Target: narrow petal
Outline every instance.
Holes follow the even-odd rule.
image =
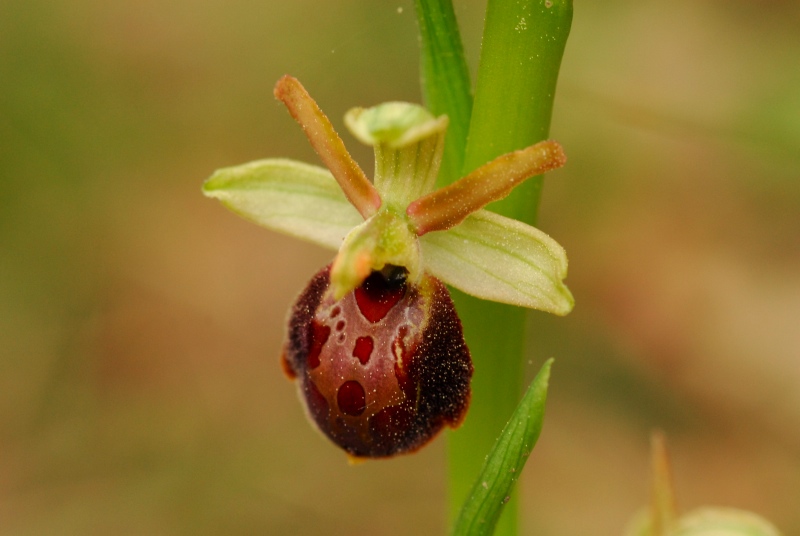
[[[347,233],[354,227],[363,222],[363,218],[347,200],[329,171],[320,167],[283,159],[269,159],[217,170],[203,185],[203,191],[206,196],[216,198],[233,211],[262,226],[333,249],[338,249]]]
[[[365,219],[373,215],[381,205],[380,196],[363,171],[352,158],[329,120],[298,80],[287,75],[280,79],[274,89],[274,95],[286,105],[291,115],[302,127],[311,144],[324,163],[330,170],[347,198]]]
[[[427,234],[420,240],[424,270],[464,292],[481,298],[545,311],[564,316],[572,309],[574,301],[563,281],[567,274],[567,258],[564,250],[556,241],[537,229],[517,221],[487,211],[481,210],[467,217],[462,224],[448,231]]]
[[[408,206],[407,213],[419,236],[429,232],[449,229],[459,224],[470,214],[482,208],[489,203],[506,197],[514,187],[529,178],[563,166],[566,158],[561,145],[554,141],[549,140],[541,142],[522,150],[503,155],[480,167],[465,177],[446,187],[442,188],[415,201]]]

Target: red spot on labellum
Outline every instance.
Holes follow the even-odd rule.
[[[357,304],[360,311],[366,319],[373,323],[377,323],[386,316],[389,311],[398,303],[403,296],[406,288],[405,284],[389,284],[381,273],[377,272],[373,272],[354,292]]]
[[[320,360],[319,358],[323,348],[329,337],[331,331],[329,327],[318,323],[312,320],[310,336],[311,340],[307,361],[309,369],[314,369],[320,365]]]
[[[340,411],[348,415],[354,416],[358,416],[362,414],[366,408],[365,392],[361,384],[354,380],[350,380],[341,385],[337,393],[337,401]]]
[[[353,356],[358,358],[362,365],[367,365],[374,348],[374,343],[372,338],[368,336],[365,337],[359,337],[356,341],[353,351]]]

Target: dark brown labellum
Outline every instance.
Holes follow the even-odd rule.
[[[288,375],[297,380],[300,394],[310,417],[327,437],[354,457],[386,457],[416,450],[432,439],[446,425],[456,428],[464,418],[469,402],[472,365],[460,322],[447,289],[438,279],[425,275],[417,285],[407,281],[403,269],[373,272],[360,287],[336,303],[327,291],[330,280],[330,267],[326,267],[313,277],[292,308],[282,363]]]

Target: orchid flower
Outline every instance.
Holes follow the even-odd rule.
[[[565,250],[544,232],[523,223],[482,209],[486,204],[503,198],[527,178],[561,167],[566,159],[560,144],[548,140],[494,159],[449,186],[434,191],[443,150],[448,117],[435,117],[421,106],[394,101],[366,109],[354,108],[345,115],[345,124],[357,139],[375,148],[375,176],[372,182],[352,158],[331,123],[297,79],[285,75],[277,84],[274,93],[300,125],[327,169],[285,159],[266,159],[216,171],[204,184],[203,191],[237,213],[262,226],[339,251],[331,264],[316,275],[293,307],[283,359],[288,375],[300,378],[300,390],[309,414],[323,432],[353,457],[381,457],[415,450],[434,436],[444,424],[457,426],[467,409],[472,366],[456,313],[443,282],[476,297],[565,315],[573,308],[573,298],[563,282],[568,270]]]
[[[567,257],[562,247],[545,233],[519,222],[480,209],[488,203],[502,198],[525,179],[559,167],[566,163],[561,145],[549,140],[495,159],[450,186],[432,192],[441,160],[447,117],[434,118],[423,107],[394,101],[368,109],[353,108],[345,117],[345,123],[360,141],[374,146],[376,157],[376,176],[373,184],[351,157],[330,122],[296,79],[284,76],[275,87],[275,96],[284,102],[301,126],[328,169],[283,159],[268,159],[219,170],[204,184],[204,194],[218,199],[237,213],[265,227],[340,251],[334,263],[333,284],[339,298],[356,287],[370,272],[391,264],[407,267],[412,280],[425,271],[452,286],[476,297],[564,315],[570,311],[574,302],[563,281],[567,273]]]

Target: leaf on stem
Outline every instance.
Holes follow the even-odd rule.
[[[460,176],[464,155],[472,105],[471,82],[453,6],[451,0],[415,0],[415,5],[420,36],[422,88],[426,105],[435,115],[448,115],[450,122],[449,132],[445,140],[444,156],[439,181],[439,187],[448,184]]]
[[[462,508],[461,512],[452,532],[453,536],[472,536],[491,535],[501,512],[539,436],[542,427],[551,365],[553,360],[549,359],[543,366],[531,384],[491,451],[476,482]]]

